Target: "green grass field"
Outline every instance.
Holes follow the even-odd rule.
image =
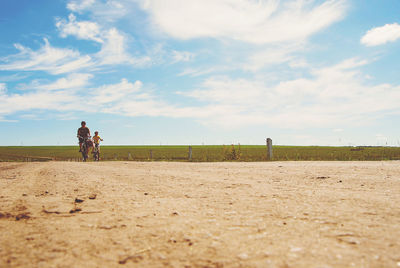
[[[357,160],[361,161],[366,160],[372,161],[385,160],[400,160],[400,147],[334,147],[312,146],[273,146],[273,160],[276,161],[345,161]],[[113,161],[118,160],[149,161],[188,161],[189,146],[101,146],[101,160]],[[192,161],[197,162],[236,161],[267,161],[266,146],[258,145],[219,145],[213,146],[202,145],[198,146],[192,146]],[[78,146],[4,146],[0,148],[0,161],[46,161],[50,160],[71,161],[77,161],[82,157],[78,151]]]

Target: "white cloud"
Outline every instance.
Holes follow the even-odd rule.
[[[194,98],[205,104],[198,109],[193,109],[191,115],[205,123],[214,123],[218,125],[233,126],[239,126],[257,124],[266,124],[275,126],[292,128],[317,126],[322,127],[334,127],[338,125],[355,124],[365,124],[388,113],[400,114],[398,104],[400,100],[400,85],[383,84],[372,86],[364,84],[364,76],[356,69],[368,62],[360,60],[349,59],[334,66],[312,70],[312,78],[305,78],[286,81],[282,81],[276,85],[270,85],[264,81],[241,79],[232,79],[228,77],[216,77],[207,79],[200,88],[189,92],[179,92],[179,94]],[[214,111],[208,114],[203,111]]]
[[[57,48],[51,46],[47,39],[44,39],[45,43],[39,50],[35,51],[18,44],[14,45],[19,51],[19,53],[2,59],[2,61],[7,63],[0,64],[0,70],[32,71],[44,71],[53,74],[59,74],[73,72],[92,65],[91,58],[90,56],[81,56],[79,52],[74,50]]]
[[[105,1],[91,0],[82,0],[78,1],[76,0],[72,0],[67,3],[67,8],[74,12],[82,13],[88,11],[92,13],[94,18],[96,18],[100,21],[105,22],[111,22],[124,16],[128,14],[128,6],[132,0],[109,0]]]
[[[72,93],[67,91],[37,91],[24,94],[12,94],[0,95],[0,116],[11,114],[22,111],[37,110],[67,111],[73,110],[77,111],[82,109],[78,97]]]
[[[106,41],[103,45],[101,51],[97,55],[101,60],[101,64],[114,64],[124,62],[131,61],[130,56],[126,52],[126,42],[125,37],[115,28],[111,28],[108,32],[104,34]]]
[[[340,128],[336,128],[332,130],[332,131],[337,133],[342,132],[345,130]]]
[[[162,0],[144,0],[140,2],[142,8],[150,13],[151,20],[156,28],[177,39],[189,39],[206,37],[219,38],[228,38],[258,44],[262,44],[286,41],[302,40],[341,19],[346,11],[346,0],[328,0],[321,4],[315,4],[316,1],[293,0],[285,3],[275,0],[264,0],[260,1],[244,0],[233,1],[229,0],[171,0],[167,2]]]
[[[94,88],[87,88],[87,80],[92,76],[89,74],[72,74],[65,78],[62,78],[51,84],[45,84],[31,83],[34,85],[29,92],[19,94],[13,93],[8,95],[5,91],[6,85],[0,84],[4,90],[0,90],[0,119],[4,119],[4,116],[18,112],[25,111],[30,111],[31,116],[40,111],[73,112],[77,112],[81,111],[88,112],[94,112],[115,113],[129,115],[135,114],[150,115],[155,114],[151,107],[156,107],[160,106],[153,96],[148,92],[143,89],[143,85],[141,81],[137,81],[132,83],[126,79],[122,79],[120,83],[105,85]]]
[[[195,54],[190,52],[184,51],[179,51],[173,50],[172,53],[172,63],[185,62],[187,62],[193,60],[195,56]]]
[[[134,66],[140,67],[152,64],[151,63],[151,58],[147,56],[139,57],[134,57],[130,55],[127,51],[127,44],[126,37],[117,30],[116,28],[112,28],[103,34],[105,41],[102,46],[101,50],[96,54],[96,58],[101,62],[98,63],[103,65],[124,64],[130,64]]]
[[[76,21],[76,17],[71,13],[68,18],[69,19],[68,23],[65,19],[57,19],[56,26],[60,32],[60,36],[64,38],[70,35],[76,36],[78,39],[91,40],[101,43],[104,43],[100,36],[100,28],[98,24],[94,22],[88,21]]]
[[[40,89],[49,90],[71,89],[83,88],[87,86],[89,81],[93,76],[92,74],[78,73],[74,73],[67,76],[68,77],[61,78],[54,82],[55,83],[40,86]]]
[[[7,87],[5,83],[0,83],[0,100],[1,98],[1,97],[6,95],[6,93]]]
[[[108,85],[104,85],[93,90],[93,95],[90,100],[101,106],[103,104],[113,103],[123,100],[128,97],[132,97],[132,94],[137,93],[141,90],[142,86],[142,81],[136,81],[135,83],[131,83],[126,79],[122,79],[120,83],[116,84]],[[139,97],[135,94],[135,98]]]
[[[216,65],[218,66],[208,67],[198,67],[194,68],[190,67],[185,69],[180,73],[179,72],[178,76],[184,76],[188,75],[194,77],[196,77],[206,75],[213,73],[223,73],[229,71],[231,71],[237,69],[237,66],[231,66],[223,65],[225,66],[220,66]]]
[[[130,82],[126,79],[122,79],[120,83],[116,84],[104,85],[100,87],[92,89],[89,104],[91,106],[96,107],[96,111],[127,116],[155,116],[178,117],[187,117],[185,109],[178,108],[158,98],[150,91],[144,87],[141,81]]]
[[[67,8],[72,11],[76,12],[80,12],[89,8],[93,6],[96,1],[97,0],[72,0],[74,1],[69,1],[67,4]]]
[[[290,44],[288,45],[270,46],[266,48],[257,50],[251,54],[247,61],[243,66],[243,70],[257,71],[266,66],[270,65],[274,65],[288,62],[294,67],[299,67],[299,60],[292,54],[297,51],[303,48],[303,45],[299,44]],[[304,66],[304,62],[304,61],[300,63]]]
[[[149,56],[133,57],[128,52],[126,37],[113,27],[112,29],[101,33],[104,43],[102,40],[102,46],[100,51],[92,55],[81,55],[78,51],[70,49],[53,47],[45,37],[44,41],[44,45],[39,49],[35,51],[23,46],[19,44],[14,45],[19,51],[19,53],[2,58],[0,60],[4,64],[0,64],[0,70],[25,71],[44,71],[54,75],[66,73],[73,73],[85,69],[96,67],[98,68],[104,65],[129,64],[135,67],[144,67],[152,64],[152,60]]]
[[[130,116],[160,116],[174,118],[191,118],[206,124],[214,124],[227,127],[242,127],[248,125],[268,125],[283,128],[328,127],[333,128],[335,132],[341,131],[337,126],[344,127],[357,124],[367,124],[387,114],[400,114],[398,103],[400,102],[400,85],[381,84],[377,85],[370,85],[370,80],[366,84],[363,74],[357,69],[368,62],[350,58],[333,66],[311,70],[310,78],[305,78],[283,81],[277,84],[273,85],[263,80],[235,79],[226,76],[212,77],[205,80],[198,89],[187,92],[177,92],[179,94],[198,101],[198,103],[187,106],[173,104],[161,99],[139,81],[133,83],[123,78],[119,83],[105,85],[93,88],[87,88],[87,81],[91,75],[72,74],[49,84],[37,84],[33,92],[22,94],[9,94],[5,92],[6,84],[0,84],[0,117],[19,111],[40,110],[50,110],[67,112],[74,111],[92,111]],[[82,86],[85,90],[70,90]],[[85,99],[85,105],[80,105],[82,97]]]
[[[20,84],[18,87],[19,90],[55,90],[74,89],[83,88],[87,86],[90,80],[93,76],[92,74],[80,73],[74,73],[70,74],[66,77],[61,78],[51,83],[44,83],[39,80],[34,80],[29,84]]]
[[[66,20],[60,19],[55,23],[60,33],[60,37],[66,37],[70,35],[76,36],[79,39],[92,40],[101,44],[101,50],[97,53],[93,55],[96,60],[95,66],[104,65],[129,64],[138,67],[150,65],[152,60],[149,56],[133,57],[128,51],[128,47],[127,36],[116,28],[111,28],[107,30],[102,29],[97,23],[90,21],[77,21],[74,15],[70,13],[68,23]]]
[[[361,43],[365,45],[366,46],[375,46],[382,45],[387,43],[396,41],[396,40],[400,39],[400,26],[397,22],[393,24],[387,24],[381,27],[372,28],[371,30],[367,31],[367,32],[361,39]]]

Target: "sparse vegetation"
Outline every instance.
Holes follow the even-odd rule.
[[[359,161],[396,160],[400,160],[400,147],[334,147],[312,146],[273,146],[273,161]],[[101,160],[113,161],[117,160],[150,161],[188,161],[188,146],[103,146],[101,149]],[[197,162],[236,161],[266,161],[266,146],[260,145],[221,145],[205,146],[200,145],[198,146],[193,146],[192,161]],[[0,161],[46,161],[50,160],[73,161],[77,161],[81,157],[77,146],[4,146],[0,148]]]

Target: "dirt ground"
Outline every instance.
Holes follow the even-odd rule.
[[[400,267],[400,162],[388,162],[290,162],[244,163],[107,162],[93,163],[58,162],[38,163],[0,163],[0,267],[352,267]]]

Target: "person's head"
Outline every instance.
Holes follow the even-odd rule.
[[[97,136],[98,135],[98,131],[95,131],[95,135]]]
[[[86,122],[84,121],[82,121],[81,124],[82,127],[85,127],[86,126]]]

